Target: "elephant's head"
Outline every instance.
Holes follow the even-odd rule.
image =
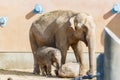
[[[79,13],[77,14],[71,18],[70,19],[71,27],[73,28],[75,37],[78,38],[78,39],[83,41],[88,47],[89,52],[89,56],[90,66],[89,64],[90,68],[90,72],[94,71],[93,70],[92,65],[93,67],[93,55],[91,55],[95,53],[95,23],[92,17],[92,16],[89,15],[85,13]]]
[[[56,60],[55,51],[54,50],[50,50],[47,55],[49,59],[53,62],[57,61]]]
[[[77,14],[74,16],[70,18],[71,27],[72,27],[75,33],[74,34],[74,35],[77,39],[82,40],[88,47],[88,42],[89,44],[88,40],[90,37],[91,39],[91,35],[92,37],[95,33],[94,34],[95,30],[95,23],[92,16],[89,15],[84,13],[81,13]]]

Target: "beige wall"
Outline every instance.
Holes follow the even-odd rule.
[[[96,52],[103,52],[103,29],[106,25],[108,27],[120,37],[120,31],[119,33],[120,27],[120,15],[116,14],[111,14],[110,10],[112,9],[113,5],[115,2],[119,2],[120,4],[120,0],[1,0],[0,3],[0,16],[6,16],[8,17],[8,21],[6,26],[4,28],[0,28],[0,51],[11,52],[27,52],[31,51],[29,41],[29,29],[32,22],[42,14],[33,15],[31,12],[33,9],[36,3],[40,3],[43,7],[45,11],[46,12],[58,9],[71,10],[90,13],[95,19],[96,25]],[[86,51],[87,51],[86,47],[85,50]]]

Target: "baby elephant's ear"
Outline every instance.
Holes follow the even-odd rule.
[[[52,50],[51,49],[48,53],[49,58],[50,57],[54,56],[54,51]]]
[[[73,18],[72,16],[69,20],[69,21],[71,25],[70,27],[74,28],[72,29],[75,30],[75,15]]]

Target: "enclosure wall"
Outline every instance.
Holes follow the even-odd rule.
[[[31,52],[31,50],[29,40],[29,29],[31,25],[32,22],[38,18],[41,14],[32,14],[32,10],[34,9],[35,4],[40,3],[44,9],[44,13],[58,9],[71,10],[79,12],[86,12],[90,14],[94,17],[96,24],[96,52],[103,52],[103,30],[104,26],[108,26],[116,35],[120,37],[120,31],[119,33],[120,27],[120,15],[118,14],[113,14],[112,15],[111,10],[115,2],[119,2],[120,4],[120,0],[1,0],[0,3],[0,16],[2,17],[6,16],[8,17],[8,21],[5,27],[4,28],[0,28],[0,52]],[[86,46],[84,46],[85,50],[84,49],[85,53],[87,50]],[[71,50],[72,49],[68,50],[71,51]]]

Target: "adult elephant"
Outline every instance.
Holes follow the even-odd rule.
[[[30,30],[30,41],[33,54],[34,58],[34,69],[33,73],[38,74],[40,72],[39,69],[39,65],[37,64],[36,53],[38,47],[49,46],[58,48],[61,52],[61,57],[62,55],[61,62],[63,64],[65,64],[66,57],[67,51],[69,47],[70,46],[71,46],[73,50],[77,60],[77,62],[80,62],[80,74],[83,74],[84,66],[83,66],[84,64],[82,58],[82,49],[79,43],[79,41],[83,41],[88,47],[89,53],[89,73],[92,74],[93,74],[93,55],[95,52],[95,24],[92,17],[86,13],[78,13],[71,11],[61,10],[57,10],[55,11],[49,12],[44,14],[40,16],[40,18],[32,23]]]

